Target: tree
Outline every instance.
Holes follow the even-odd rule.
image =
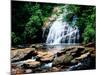
[[[68,11],[71,12],[71,13],[66,16],[70,17],[66,20],[70,22],[72,21],[72,19],[73,15],[77,15],[78,17],[76,24],[79,28],[81,37],[81,42],[86,43],[91,42],[95,42],[95,37],[96,33],[95,26],[96,28],[95,24],[96,26],[96,21],[95,20],[96,16],[95,13],[96,15],[95,10],[96,10],[95,6],[88,6],[80,5],[82,6],[76,5],[69,5],[67,8]]]
[[[34,43],[43,42],[41,41],[42,39],[42,30],[43,22],[51,15],[53,7],[57,4],[40,3],[32,2],[26,2],[16,1],[12,1],[12,20],[11,18],[12,22],[12,26],[11,24],[12,28],[12,32],[14,33],[10,33],[13,35],[11,36],[18,39],[17,40],[17,42],[14,42],[14,39],[12,38],[12,44],[21,44]],[[20,39],[20,41],[18,41],[19,37]]]

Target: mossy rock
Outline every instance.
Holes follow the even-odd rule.
[[[66,55],[58,56],[60,57],[55,57],[54,62],[53,60],[53,65],[60,65],[70,63],[70,61],[74,58],[70,55],[64,54]]]

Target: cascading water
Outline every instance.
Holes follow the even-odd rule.
[[[71,44],[79,43],[79,30],[77,26],[75,26],[76,20],[77,20],[77,16],[74,16],[73,18],[72,25],[69,25],[64,19],[64,18],[67,14],[67,10],[65,8],[63,12],[63,13],[60,14],[57,18],[52,24],[49,30],[48,36],[47,37],[46,44],[55,45],[63,43],[66,43],[70,45]]]

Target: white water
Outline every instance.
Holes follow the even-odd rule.
[[[74,16],[73,18],[72,25],[69,25],[64,19],[65,15],[66,17],[67,11],[68,10],[64,9],[64,12],[60,14],[57,18],[53,23],[50,28],[49,31],[46,42],[46,44],[55,45],[63,43],[72,44],[79,43],[79,30],[77,26],[75,26],[75,24],[77,19],[78,18]]]

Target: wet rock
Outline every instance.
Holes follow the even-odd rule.
[[[81,52],[85,50],[85,47],[81,46],[77,46],[76,48],[71,51],[71,55],[74,55],[72,56],[77,57],[81,55]]]
[[[66,54],[71,55],[73,55],[74,56],[78,50],[77,48],[74,48],[71,50],[66,51]]]
[[[53,60],[54,56],[50,56],[52,57],[42,57],[40,60],[40,61],[45,62],[49,62]]]
[[[42,64],[38,61],[35,61],[31,59],[27,60],[26,60],[24,64],[22,66],[25,68],[35,68],[40,66]]]
[[[53,60],[54,57],[53,53],[49,52],[38,52],[38,55],[37,55],[40,59],[40,61],[44,62],[48,62]]]
[[[66,55],[58,56],[60,57],[55,57],[54,62],[53,60],[53,65],[59,65],[63,64],[70,63],[70,61],[71,61],[73,57],[70,55],[64,54]]]
[[[48,54],[47,52],[38,51],[37,53],[39,54],[37,56],[41,58],[42,57]]]
[[[88,53],[85,53],[81,55],[78,57],[77,57],[72,60],[71,61],[72,64],[76,64],[77,63],[81,61],[79,60],[82,60],[86,58],[90,55],[90,52],[86,52]]]
[[[66,47],[61,51],[68,51],[72,50],[76,48],[76,46],[69,46],[71,47]]]
[[[60,52],[59,50],[56,54],[58,57],[64,54],[66,54],[66,52],[61,50]]]
[[[71,55],[75,55],[76,53],[76,51],[78,51],[77,47],[73,46],[69,47],[68,47],[61,50],[59,50],[61,51],[55,50],[59,52],[56,52],[57,56],[60,56],[64,54]]]
[[[11,75],[19,75],[24,73],[24,70],[21,68],[17,68],[13,69],[12,67],[11,71]]]
[[[24,59],[24,58],[27,59],[27,57],[29,58],[31,58],[31,55],[30,54],[33,53],[33,52],[35,50],[34,48],[16,49],[16,50],[13,50],[11,51],[11,60],[12,62],[18,61],[22,59]],[[28,56],[26,57],[26,56]],[[25,57],[26,57],[26,58]]]
[[[96,57],[96,50],[95,49],[91,49],[93,50],[89,53],[91,53],[91,57]]]
[[[86,52],[88,53],[83,54],[79,57],[75,58],[77,60],[81,60],[88,57],[90,54],[90,52]]]
[[[26,68],[25,73],[32,73],[32,69],[27,69]]]
[[[78,63],[79,61],[75,59],[73,59],[72,61],[71,59],[71,64],[73,64],[73,65]]]
[[[85,47],[81,46],[73,46],[65,48],[63,50],[62,49],[60,53],[57,53],[60,55],[65,53],[69,55],[76,56],[78,56],[84,49],[85,51]]]
[[[30,45],[30,49],[31,48],[39,49],[43,47],[43,45],[41,44],[34,44]]]
[[[65,48],[66,54],[71,55],[74,57],[80,56],[81,52],[85,50],[86,49],[82,46],[72,46],[74,47],[70,47],[66,49]]]
[[[56,67],[52,67],[51,71],[54,72],[58,72],[60,69]]]
[[[48,62],[50,63],[46,63],[42,64],[41,69],[48,69],[52,67],[52,62]]]
[[[84,50],[86,48],[83,46],[77,46],[77,49],[80,51]]]
[[[91,43],[86,44],[85,47],[95,47],[95,42],[91,42]]]
[[[32,48],[35,48],[36,46],[36,44],[33,44],[28,47]]]

